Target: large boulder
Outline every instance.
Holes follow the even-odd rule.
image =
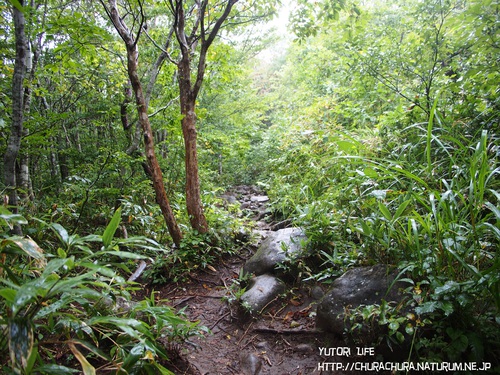
[[[249,288],[240,298],[241,305],[250,313],[260,313],[272,300],[285,291],[285,284],[273,275],[264,274],[253,278]]]
[[[316,324],[318,329],[340,335],[344,332],[345,323],[345,311],[354,309],[362,305],[367,305],[380,304],[382,300],[400,302],[403,297],[400,289],[406,287],[406,284],[401,282],[394,282],[397,273],[391,272],[387,265],[374,265],[376,266],[354,268],[335,280],[317,307]]]
[[[259,275],[274,271],[277,265],[284,262],[287,258],[295,258],[302,253],[302,249],[301,242],[306,239],[304,232],[301,228],[285,228],[275,232],[271,232],[267,238],[262,242],[256,252],[244,265],[243,270],[245,274],[252,274]]]

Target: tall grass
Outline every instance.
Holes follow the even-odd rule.
[[[488,352],[488,344],[500,338],[492,332],[499,329],[494,317],[500,314],[500,262],[498,252],[500,245],[500,171],[498,138],[482,128],[475,134],[468,134],[469,125],[453,124],[438,113],[436,100],[428,123],[409,126],[386,142],[378,140],[355,141],[334,130],[313,133],[304,138],[294,134],[295,147],[286,150],[274,163],[278,167],[269,185],[276,204],[275,209],[295,218],[295,223],[306,227],[312,249],[324,260],[323,267],[313,271],[313,278],[320,280],[337,277],[343,268],[358,264],[387,263],[399,267],[401,276],[414,283],[409,291],[411,306],[423,324],[414,350],[430,353],[456,336],[469,342],[446,353],[448,357]],[[421,332],[435,330],[443,335],[429,341]],[[391,145],[391,149],[383,149],[385,144]]]

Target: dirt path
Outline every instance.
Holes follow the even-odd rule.
[[[215,272],[206,271],[191,275],[188,282],[165,286],[159,290],[155,287],[159,299],[168,299],[176,309],[183,309],[191,321],[199,320],[203,326],[208,327],[211,333],[193,339],[178,349],[179,357],[172,370],[177,374],[207,375],[218,374],[261,374],[286,375],[343,373],[339,372],[321,371],[317,364],[324,362],[341,361],[342,358],[321,358],[319,347],[333,347],[344,346],[339,340],[316,331],[314,319],[316,301],[310,295],[310,290],[297,287],[292,289],[284,296],[272,302],[263,314],[257,317],[250,317],[238,307],[236,281],[244,263],[255,251],[257,244],[242,248],[241,254],[220,261],[215,267]],[[251,211],[261,236],[271,229],[270,224],[262,221],[265,214],[265,198],[258,190],[241,187],[230,194]]]

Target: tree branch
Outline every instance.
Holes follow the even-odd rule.
[[[231,11],[233,6],[238,0],[228,0],[225,8],[223,13],[217,20],[215,24],[209,34],[208,38],[205,40],[205,10],[209,0],[204,0],[202,6],[203,13],[201,15],[201,40],[202,42],[197,72],[197,77],[192,91],[195,98],[197,96],[201,88],[204,76],[206,65],[206,55],[209,48],[213,42],[222,25],[229,15]]]

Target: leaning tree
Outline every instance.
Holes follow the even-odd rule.
[[[145,0],[100,0],[109,18],[126,46],[128,74],[134,94],[141,127],[143,131],[147,159],[157,197],[174,243],[179,244],[182,236],[173,214],[165,191],[162,174],[154,150],[154,142],[148,115],[148,99],[154,79],[165,59],[176,65],[179,91],[182,131],[185,149],[186,193],[186,206],[192,228],[201,233],[206,233],[208,229],[201,198],[197,151],[196,104],[204,80],[207,63],[207,54],[217,37],[226,29],[257,20],[262,20],[274,13],[276,1],[251,0],[247,1],[230,0],[224,1],[196,0],[165,0],[164,11],[156,9],[156,24],[168,25],[163,40],[155,40],[148,32],[148,24],[147,9],[154,6]],[[159,56],[154,64],[146,93],[144,93],[138,70],[139,59],[138,42],[141,37],[150,41],[159,49]]]

